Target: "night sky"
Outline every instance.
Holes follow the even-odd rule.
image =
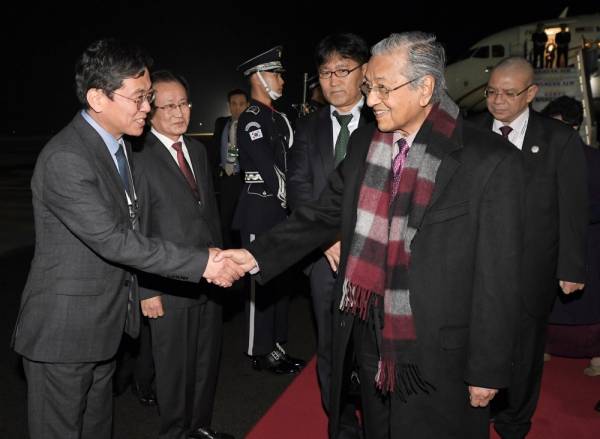
[[[480,1],[481,7],[467,12],[464,5],[447,1],[441,10],[426,2],[360,2],[353,12],[343,11],[343,0],[299,3],[286,1],[285,8],[294,10],[293,18],[282,12],[283,2],[273,3],[258,0],[252,3],[219,2],[224,5],[216,7],[200,1],[191,4],[175,1],[147,2],[141,7],[140,2],[122,2],[112,8],[106,2],[93,2],[98,8],[79,12],[77,19],[67,19],[67,8],[51,4],[37,6],[25,2],[16,10],[2,12],[3,25],[0,33],[3,62],[0,76],[5,89],[0,95],[0,135],[13,134],[22,135],[55,133],[69,121],[78,109],[73,83],[75,61],[86,46],[96,39],[108,36],[132,40],[143,46],[154,59],[154,68],[168,68],[185,76],[191,84],[191,99],[194,104],[189,131],[212,131],[215,117],[227,114],[226,94],[231,88],[246,87],[244,79],[234,68],[243,61],[278,44],[284,45],[285,85],[282,107],[301,101],[303,72],[316,73],[311,56],[316,43],[327,34],[337,32],[353,32],[364,36],[371,45],[393,32],[421,30],[435,33],[446,48],[450,61],[462,55],[473,44],[483,37],[506,28],[557,17],[565,6],[570,6],[569,15],[600,12],[600,3],[592,0],[575,2],[541,1],[502,2]]]

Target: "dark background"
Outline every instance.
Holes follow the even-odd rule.
[[[183,74],[191,84],[191,95],[194,104],[190,132],[212,131],[216,116],[228,114],[225,95],[232,88],[245,86],[245,81],[235,69],[241,62],[278,44],[284,45],[284,63],[287,69],[285,95],[281,103],[283,109],[301,101],[303,72],[316,73],[311,56],[316,43],[328,33],[347,31],[361,34],[372,45],[391,33],[417,29],[435,33],[447,49],[450,61],[455,60],[481,38],[506,28],[556,17],[569,5],[569,15],[600,12],[600,3],[595,1],[523,1],[519,2],[481,1],[475,3],[445,2],[438,4],[431,2],[372,1],[268,2],[259,0],[236,3],[227,1],[191,3],[165,0],[161,2],[121,2],[116,5],[105,2],[83,2],[76,6],[49,2],[40,5],[24,2],[0,13],[3,22],[0,28],[1,58],[0,81],[5,86],[0,96],[0,135],[53,134],[68,122],[78,108],[73,89],[74,64],[81,52],[95,39],[111,36],[135,41],[145,47],[155,60],[154,68],[168,68]]]

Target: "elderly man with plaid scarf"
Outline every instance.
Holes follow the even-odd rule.
[[[351,137],[346,158],[331,175],[327,187],[317,202],[298,208],[289,219],[255,241],[247,250],[228,250],[216,258],[230,257],[250,272],[259,271],[261,280],[268,280],[315,247],[340,235],[342,244],[335,299],[340,307],[334,318],[330,437],[340,438],[339,411],[350,367],[357,366],[360,380],[365,438],[370,439],[488,438],[489,402],[500,388],[508,386],[517,312],[522,240],[523,168],[519,154],[508,142],[463,120],[456,105],[446,96],[444,74],[445,52],[434,36],[418,32],[391,35],[373,47],[362,88],[377,122],[356,130]]]

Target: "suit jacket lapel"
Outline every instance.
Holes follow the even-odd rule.
[[[113,159],[104,141],[97,131],[79,114],[74,119],[75,128],[86,142],[86,144],[93,155],[96,159],[99,165],[98,171],[102,172],[105,176],[105,181],[112,190],[122,210],[128,214],[127,199],[121,178],[116,167]],[[129,160],[131,160],[131,149],[127,150]]]
[[[212,242],[216,243],[221,240],[221,234],[219,230],[219,224],[214,222],[217,217],[214,202],[211,202],[212,194],[208,192],[209,184],[208,180],[209,176],[205,171],[207,158],[203,159],[199,149],[193,145],[198,142],[184,135],[184,137],[190,157],[191,165],[193,169],[198,188],[200,199],[199,213],[204,219],[210,231]],[[191,191],[189,191],[191,196]]]
[[[539,117],[534,111],[530,109],[528,123],[522,147],[523,159],[524,160],[525,172],[527,176],[531,175],[539,157],[541,149],[545,147],[545,142],[544,141],[545,137],[543,128],[539,123]]]
[[[330,106],[326,105],[319,113],[317,122],[318,126],[317,135],[317,144],[325,176],[328,175],[334,168],[334,156],[333,133],[332,123],[330,113]]]
[[[150,145],[154,152],[159,158],[166,166],[169,172],[175,175],[176,177],[189,193],[193,198],[193,194],[184,176],[177,163],[173,158],[173,157],[162,142],[151,132],[147,134],[149,135]],[[193,172],[196,172],[195,168]]]
[[[427,147],[435,154],[442,158],[436,175],[434,191],[428,206],[428,210],[432,207],[443,193],[455,173],[460,166],[460,162],[453,158],[451,153],[462,148],[462,122],[459,118],[454,135],[450,139],[433,131],[428,135],[429,139]]]
[[[205,174],[197,148],[191,148],[192,140],[186,137],[184,137],[190,158],[191,161],[190,166],[192,167],[199,193],[201,205],[206,205],[207,197],[206,189],[206,185],[202,178]]]
[[[358,126],[359,127],[371,122],[374,120],[374,116],[372,110],[367,106],[365,101],[361,110],[360,115]]]

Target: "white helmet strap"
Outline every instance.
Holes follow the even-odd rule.
[[[271,88],[267,83],[263,77],[260,71],[257,71],[257,75],[261,83],[265,89],[267,93],[272,100],[276,100],[283,96],[279,93],[271,89]]]

